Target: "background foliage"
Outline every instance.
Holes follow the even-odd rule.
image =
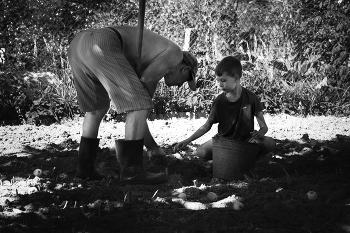
[[[188,49],[197,56],[200,64],[197,81],[198,91],[190,92],[186,85],[180,88],[167,87],[161,82],[154,97],[155,113],[187,111],[208,111],[212,101],[220,91],[216,85],[213,71],[217,62],[225,56],[232,55],[240,58],[244,67],[243,85],[258,94],[265,106],[267,111],[271,113],[285,112],[292,114],[326,114],[349,115],[350,111],[350,71],[349,51],[350,47],[350,2],[342,0],[333,1],[325,0],[254,0],[147,0],[145,26],[150,29],[172,40],[182,47],[185,45],[185,30],[192,30]],[[91,27],[95,28],[111,25],[137,25],[138,1],[134,0],[86,0],[0,0],[0,31],[0,120],[18,120],[40,124],[58,121],[65,117],[72,117],[79,112],[66,53],[69,42],[78,31]]]

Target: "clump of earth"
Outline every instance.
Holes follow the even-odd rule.
[[[119,180],[119,168],[115,154],[114,141],[124,137],[124,122],[102,122],[99,134],[100,142],[96,164],[97,169],[108,177],[101,181],[89,181],[74,178],[81,131],[82,118],[45,126],[25,125],[0,127],[0,232],[273,232],[350,232],[350,117],[317,116],[299,117],[283,115],[265,115],[269,129],[267,136],[273,137],[277,144],[274,151],[256,162],[254,169],[245,175],[244,180],[229,181],[213,177],[213,162],[199,159],[195,153],[197,146],[213,137],[217,130],[215,126],[207,134],[193,142],[184,151],[174,152],[172,146],[190,135],[205,122],[204,118],[195,119],[188,118],[157,119],[148,122],[151,132],[157,142],[167,152],[168,167],[153,166],[148,159],[146,149],[144,153],[144,165],[147,170],[153,172],[167,172],[168,182],[155,185],[122,185]]]

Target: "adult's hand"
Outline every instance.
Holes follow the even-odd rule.
[[[166,153],[164,151],[161,147],[157,147],[153,149],[147,151],[148,156],[151,163],[156,166],[168,166],[168,162],[166,157]]]

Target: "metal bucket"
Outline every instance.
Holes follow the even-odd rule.
[[[256,157],[260,149],[260,145],[258,144],[241,141],[226,139],[228,138],[216,137],[212,137],[213,163],[213,178],[220,178],[224,179],[228,181],[243,180],[244,178],[243,174],[247,174],[249,171],[253,169],[255,165]]]

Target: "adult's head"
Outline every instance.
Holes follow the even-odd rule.
[[[231,56],[228,56],[221,60],[218,65],[217,65],[215,70],[216,78],[219,84],[223,91],[228,92],[230,92],[240,86],[240,79],[242,75],[242,67],[241,63],[238,59]]]
[[[191,90],[195,91],[196,89],[196,84],[195,79],[198,69],[198,62],[195,56],[189,52],[187,51],[183,51],[183,58],[182,62],[173,68],[169,73],[165,75],[165,83],[169,86],[182,86],[183,83],[187,81],[189,86]]]

